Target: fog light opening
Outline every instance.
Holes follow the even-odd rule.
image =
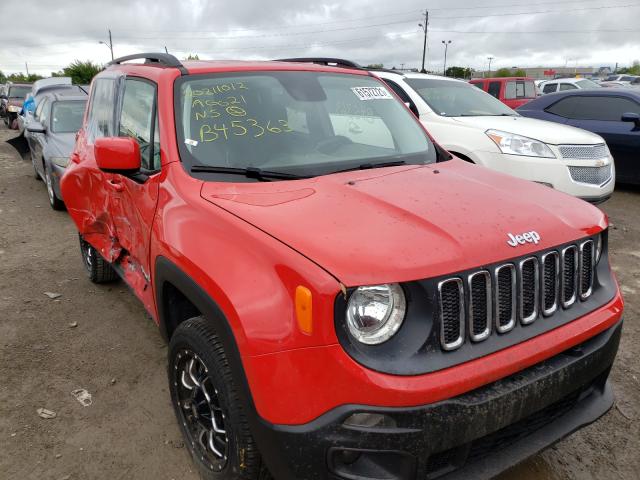
[[[366,413],[362,412],[360,413],[355,413],[348,417],[343,423],[343,425],[348,427],[369,428],[397,428],[397,424],[395,420],[389,416],[378,413]]]

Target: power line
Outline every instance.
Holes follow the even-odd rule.
[[[452,19],[475,18],[487,18],[494,17],[530,15],[554,13],[571,13],[579,11],[598,10],[621,8],[631,8],[640,7],[640,4],[637,3],[633,4],[617,5],[576,8],[569,10],[549,10],[535,11],[512,13],[484,14],[486,15],[450,16],[435,16],[434,19]]]

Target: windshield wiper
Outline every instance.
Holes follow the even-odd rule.
[[[281,172],[277,172],[259,169],[254,167],[240,168],[216,166],[200,165],[193,165],[190,169],[190,171],[196,173],[200,172],[213,173],[217,173],[233,175],[239,175],[263,181],[268,181],[272,179],[297,179],[310,178],[303,176]]]
[[[352,171],[372,169],[379,168],[397,166],[405,165],[407,163],[403,160],[396,161],[392,161],[376,163],[365,163],[358,166],[336,171],[330,173],[340,173]]]

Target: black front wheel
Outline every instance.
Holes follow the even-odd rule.
[[[105,283],[114,281],[119,278],[117,273],[113,268],[100,254],[97,250],[80,236],[79,237],[82,260],[90,280],[94,283]]]
[[[203,478],[226,480],[266,480],[271,477],[262,462],[261,457],[250,431],[223,347],[211,324],[202,317],[195,317],[180,324],[170,340],[168,374],[172,403],[189,451]]]

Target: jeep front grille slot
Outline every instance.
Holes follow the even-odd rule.
[[[481,341],[487,338],[491,332],[492,316],[492,307],[491,276],[488,271],[480,271],[472,274],[468,277],[469,291],[470,292],[468,318],[469,318],[469,335],[472,341]]]
[[[546,253],[542,257],[542,312],[544,316],[549,316],[555,313],[558,305],[559,269],[559,254],[555,251]]]
[[[520,297],[520,322],[525,325],[532,323],[537,318],[538,310],[539,288],[539,278],[538,259],[535,257],[530,257],[523,260],[519,263],[520,277],[520,287],[519,291]]]
[[[452,278],[440,282],[438,286],[440,318],[441,324],[440,335],[441,345],[444,350],[453,350],[458,348],[464,341],[464,321],[465,317],[464,306],[464,286],[461,278]]]
[[[495,271],[496,285],[495,297],[496,329],[499,333],[504,333],[509,331],[514,328],[516,320],[516,299],[517,293],[516,284],[516,270],[514,264],[506,264],[497,267]]]
[[[589,240],[580,245],[580,296],[581,300],[586,300],[592,293],[593,276],[594,246],[593,241]]]
[[[576,246],[572,245],[562,250],[562,275],[561,284],[562,304],[564,308],[567,308],[574,304],[576,300],[578,265],[578,250]]]
[[[480,342],[487,339],[495,332],[507,334],[519,325],[525,326],[533,323],[541,316],[552,318],[560,308],[569,310],[578,299],[585,301],[592,295],[594,286],[595,254],[594,240],[589,239],[561,249],[545,251],[489,269],[480,269],[442,280],[438,284],[439,331],[441,348],[447,351],[456,350],[467,341]]]

